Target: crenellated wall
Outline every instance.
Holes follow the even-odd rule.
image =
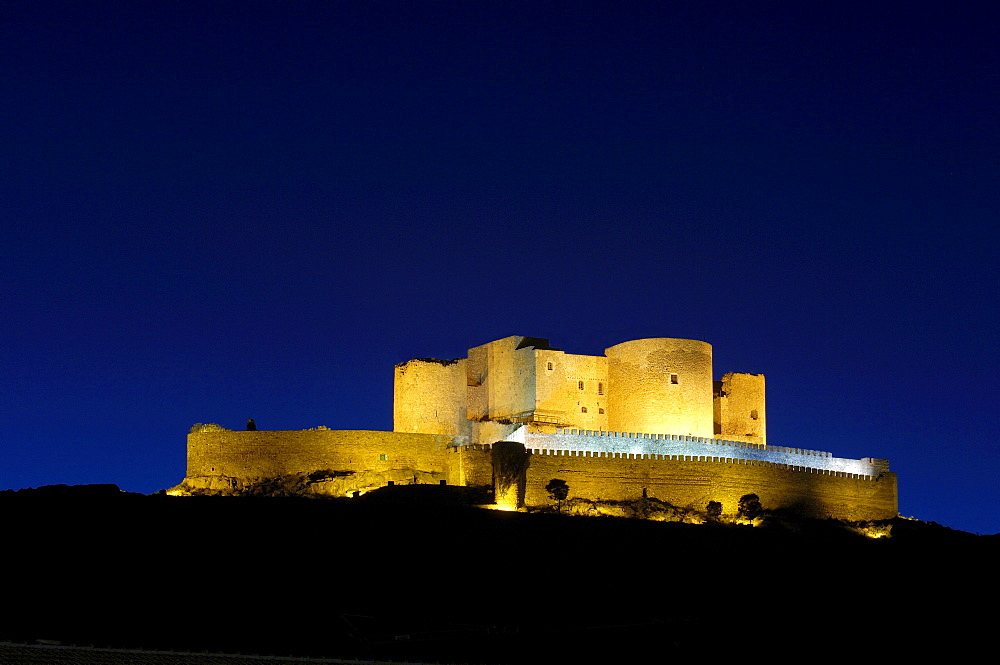
[[[524,442],[528,448],[592,453],[603,452],[620,455],[678,455],[708,458],[719,457],[776,463],[790,466],[861,475],[875,476],[888,470],[888,461],[870,458],[852,459],[835,457],[829,452],[806,449],[764,445],[745,442],[679,435],[581,430],[567,429],[555,433],[527,432]]]
[[[764,450],[751,444],[686,437],[598,434],[525,434],[530,455],[524,500],[527,507],[550,505],[544,487],[553,477],[565,480],[570,486],[571,496],[604,501],[634,500],[646,495],[680,506],[703,509],[708,500],[722,501],[726,512],[733,513],[740,496],[751,492],[759,495],[765,508],[790,508],[809,516],[852,520],[893,518],[897,512],[896,478],[883,460],[842,460],[817,451],[779,448]],[[260,479],[325,470],[360,474],[353,485],[348,478],[331,486],[348,495],[354,490],[366,491],[393,482],[483,486],[492,484],[491,445],[467,444],[465,437],[395,432],[320,430],[293,431],[206,431],[189,434],[187,482],[192,487],[217,487],[217,479],[241,487]],[[605,450],[587,450],[598,442]],[[753,457],[767,453],[771,462]]]
[[[884,473],[875,478],[844,473],[790,468],[784,465],[748,460],[728,460],[724,458],[710,458],[706,461],[683,456],[677,458],[645,455],[618,456],[614,454],[559,451],[533,451],[527,472],[525,502],[527,506],[550,506],[552,502],[544,488],[554,478],[565,480],[569,487],[569,496],[598,500],[637,500],[646,495],[679,506],[704,509],[709,500],[722,502],[724,514],[736,514],[739,497],[749,493],[758,494],[765,509],[791,509],[802,515],[819,518],[832,517],[845,520],[889,519],[898,516],[896,477],[893,473]]]

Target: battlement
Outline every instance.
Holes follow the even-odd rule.
[[[862,476],[875,476],[888,471],[888,461],[869,458],[856,460],[834,457],[830,452],[758,444],[682,435],[559,429],[556,433],[526,433],[525,445],[533,450],[548,449],[573,450],[592,452],[610,452],[622,454],[679,455],[697,458],[721,457],[774,463],[788,466],[847,473]]]
[[[572,449],[540,448],[527,448],[531,454],[577,457],[644,460],[699,462],[767,467],[791,471],[856,479],[877,480],[879,475],[860,474],[813,467],[799,466],[767,461],[740,458],[700,456],[692,455],[644,453],[624,453],[600,451],[588,451]]]
[[[528,435],[528,443],[524,445],[527,452],[534,455],[547,455],[571,457],[642,460],[700,462],[769,467],[783,470],[847,478],[875,480],[889,471],[887,460],[864,458],[860,460],[833,458],[831,454],[817,451],[803,451],[809,453],[816,453],[844,463],[861,463],[856,467],[863,472],[839,470],[836,465],[812,464],[794,464],[738,455],[738,450],[725,451],[737,454],[729,455],[704,455],[676,452],[627,452],[574,446],[572,441],[566,441],[561,445],[548,445],[539,442]],[[488,453],[494,444],[457,444],[450,450],[457,452],[461,449]],[[714,444],[731,444],[736,449],[752,449],[754,444],[708,440]],[[781,449],[790,452],[802,449]],[[675,437],[679,440],[687,437]]]
[[[601,451],[559,448],[526,448],[527,457],[519,496],[504,496],[508,509],[518,505],[534,508],[551,506],[551,499],[545,489],[551,479],[559,478],[569,486],[570,496],[596,502],[637,501],[644,498],[655,498],[680,507],[704,509],[709,501],[718,501],[726,514],[736,514],[741,496],[752,492],[758,494],[767,509],[788,509],[804,516],[850,520],[874,520],[894,517],[897,513],[896,475],[885,471],[874,475],[736,457]],[[493,444],[470,444],[464,448],[465,455],[485,463],[490,457]]]

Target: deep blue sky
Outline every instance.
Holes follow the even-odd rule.
[[[770,443],[828,450],[841,457],[885,456],[899,475],[900,513],[982,533],[1000,532],[996,251],[1000,205],[1000,61],[997,57],[1000,4],[993,2],[337,2],[8,2],[0,10],[0,268],[2,275],[0,488],[112,481],[127,490],[152,493],[183,478],[186,432],[197,421],[240,428],[251,415],[263,429],[344,428],[391,429],[392,365],[418,356],[460,357],[468,347],[513,334],[546,337],[566,352],[596,354],[617,342],[644,337],[688,337],[713,343],[717,370],[765,373]]]

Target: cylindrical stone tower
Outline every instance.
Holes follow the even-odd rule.
[[[606,349],[608,359],[608,429],[613,431],[676,434],[711,438],[714,432],[713,419],[713,374],[711,345],[703,341],[668,338],[651,338],[625,342]]]

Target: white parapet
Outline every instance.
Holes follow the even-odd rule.
[[[889,469],[885,461],[870,458],[856,459],[836,458],[829,452],[774,446],[764,446],[756,444],[682,435],[576,430],[559,430],[555,433],[543,433],[525,432],[523,428],[517,434],[525,434],[525,440],[521,441],[528,449],[585,453],[602,453],[640,456],[649,455],[689,456],[693,458],[751,460],[804,468],[874,477]]]

